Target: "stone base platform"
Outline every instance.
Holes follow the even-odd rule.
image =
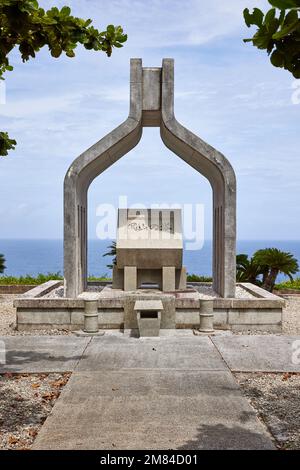
[[[136,300],[161,300],[164,307],[161,317],[161,329],[188,328],[199,329],[201,305],[201,301],[213,298],[214,310],[214,328],[241,332],[250,330],[274,333],[280,333],[282,329],[282,309],[285,303],[283,299],[249,283],[239,283],[239,298],[226,298],[214,297],[201,293],[202,288],[211,289],[209,285],[202,283],[191,283],[185,291],[163,292],[152,289],[146,289],[130,292],[114,289],[108,284],[90,285],[87,292],[74,299],[55,296],[55,293],[62,289],[62,281],[50,281],[29,291],[15,300],[14,305],[16,309],[16,321],[18,330],[61,329],[73,331],[80,330],[83,326],[84,300],[93,297],[98,299],[99,329],[106,329],[133,330],[138,328],[136,314],[133,309]]]

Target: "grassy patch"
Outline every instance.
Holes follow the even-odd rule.
[[[205,276],[201,276],[194,274],[188,274],[187,277],[187,281],[190,282],[212,282],[212,277]]]
[[[88,277],[88,281],[110,281],[113,279],[106,274],[100,277],[92,276],[90,276]]]
[[[17,277],[15,276],[0,276],[0,285],[39,285],[44,283],[50,280],[63,280],[63,275],[59,272],[55,273],[39,274],[36,276],[31,276],[29,275]],[[99,277],[91,276],[87,279],[90,281],[109,281],[110,279],[106,276]]]
[[[36,276],[24,275],[26,276],[0,276],[0,285],[39,285],[46,282],[50,280],[63,280],[63,275],[59,272],[55,273],[51,273],[43,274],[41,273]],[[195,275],[196,274],[188,274],[187,278],[188,282],[212,282],[212,277]],[[89,276],[87,280],[93,282],[102,281],[111,281],[111,278],[106,274],[100,277],[94,276]]]

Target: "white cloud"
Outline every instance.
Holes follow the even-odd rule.
[[[110,23],[121,24],[129,35],[129,46],[134,47],[141,45],[145,47],[164,47],[180,45],[201,45],[220,37],[226,36],[238,31],[243,24],[242,13],[244,8],[257,7],[258,0],[235,0],[230,1],[218,0],[210,0],[209,3],[199,0],[184,1],[180,0],[101,0],[101,8],[98,1],[92,0],[82,0],[76,3],[69,0],[59,0],[54,3],[60,6],[67,4],[71,7],[74,14],[93,19],[96,26],[103,27]],[[260,5],[262,9],[271,7],[266,0],[259,0]],[[52,6],[54,2],[47,0],[42,0],[41,5]]]
[[[65,92],[62,96],[50,95],[37,97],[33,95],[27,98],[17,100],[8,98],[6,104],[0,105],[0,116],[4,116],[14,118],[20,118],[37,117],[41,115],[48,115],[54,112],[66,112],[71,113],[77,110],[81,104],[91,100],[95,106],[95,102],[128,102],[129,96],[128,87],[120,87],[116,87],[100,91],[102,92],[97,91],[87,92],[81,92],[69,94]]]
[[[23,99],[16,101],[8,101],[6,105],[1,106],[0,111],[1,116],[4,116],[14,118],[28,118],[34,116],[38,116],[42,114],[48,114],[54,111],[71,111],[73,106],[75,105],[76,98],[76,95],[70,96],[64,96],[59,97],[55,96],[47,96],[42,98],[35,98],[33,95],[31,98]]]
[[[22,64],[16,52],[11,56],[16,70],[7,76],[7,106],[0,106],[0,129],[6,129],[18,142],[17,150],[5,159],[0,159],[0,212],[11,213],[4,220],[6,234],[22,233],[22,224],[26,223],[35,236],[59,236],[61,232],[62,194],[63,177],[68,166],[75,157],[118,125],[127,117],[129,96],[129,57],[142,57],[144,66],[160,66],[162,57],[175,57],[175,107],[177,118],[185,125],[224,153],[233,163],[238,176],[239,224],[249,230],[248,219],[252,220],[250,232],[239,232],[244,237],[262,237],[267,233],[263,223],[256,227],[255,222],[261,197],[266,203],[269,192],[276,201],[276,207],[267,206],[271,215],[282,218],[282,232],[294,223],[294,234],[300,229],[297,219],[288,222],[285,209],[286,200],[297,212],[300,201],[298,180],[300,160],[298,156],[299,140],[297,127],[299,107],[291,104],[292,78],[288,73],[272,67],[265,53],[243,43],[242,39],[248,32],[242,17],[242,8],[256,5],[267,6],[266,0],[212,0],[208,3],[198,0],[183,1],[175,0],[102,0],[86,0],[74,2],[66,0],[40,0],[43,5],[70,4],[76,15],[95,18],[95,25],[102,27],[109,23],[122,24],[130,36],[124,48],[114,51],[112,58],[107,59],[104,54],[91,52],[79,48],[76,59],[62,58],[54,61],[46,49],[40,52],[35,60]],[[91,205],[116,198],[120,191],[137,200],[169,200],[209,201],[211,195],[198,175],[165,148],[160,140],[158,133],[144,131],[143,139],[137,148],[94,183],[90,196]],[[48,212],[37,225],[37,214],[43,214],[42,207],[48,207]],[[25,221],[18,208],[24,203]],[[248,211],[249,199],[253,208]]]

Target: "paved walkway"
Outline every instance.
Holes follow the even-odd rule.
[[[234,335],[230,336],[218,336],[212,337],[212,341],[232,371],[251,372],[265,371],[268,372],[300,372],[300,336],[266,335],[254,335],[250,336],[244,335]]]
[[[2,367],[2,371],[31,372],[44,371],[74,371],[69,381],[41,430],[34,444],[34,449],[241,449],[274,449],[269,435],[242,393],[230,370],[300,371],[300,366],[292,363],[292,343],[300,338],[280,336],[186,336],[139,339],[115,335],[107,335],[99,338],[79,338],[67,336],[45,337],[2,337],[7,351],[7,364]]]
[[[197,370],[199,364],[199,360],[205,358],[205,363],[200,367],[205,367],[210,371],[212,361],[220,361],[220,356],[231,371],[253,372],[257,371],[274,372],[300,372],[300,336],[268,335],[216,335],[209,338],[215,347],[205,351],[208,336],[196,336],[182,332],[174,337],[162,337],[156,340],[159,352],[156,356],[150,357],[143,345],[149,340],[133,339],[127,341],[124,335],[112,334],[93,339],[84,337],[66,336],[0,336],[0,373],[9,372],[23,373],[42,372],[56,372],[73,371],[77,368],[87,367],[87,370],[93,370],[100,363],[104,362],[108,368],[115,367],[114,358],[118,357],[120,362],[117,368],[131,368],[132,360],[136,367],[149,368],[152,363],[153,368],[173,367],[193,364]],[[169,341],[174,347],[170,358],[164,348]],[[198,354],[194,355],[194,351],[191,340],[196,340],[198,347]],[[6,363],[1,362],[4,356]],[[297,348],[299,353],[294,353]]]
[[[0,373],[9,372],[23,373],[54,372],[60,372],[73,371],[81,358],[91,338],[82,338],[71,336],[0,336]]]

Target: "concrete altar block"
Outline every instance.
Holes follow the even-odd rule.
[[[137,301],[161,301],[163,306],[163,311],[161,317],[160,329],[175,329],[176,325],[175,302],[175,296],[170,294],[158,293],[153,293],[152,294],[150,290],[149,293],[141,294],[143,293],[130,293],[126,294],[123,302],[124,316],[124,329],[130,329],[137,330],[138,328],[137,313],[136,315],[135,305]]]
[[[136,300],[134,307],[134,311],[136,311],[137,316],[137,320],[139,331],[140,337],[146,337],[159,336],[161,320],[161,312],[163,309],[163,305],[161,300]]]
[[[118,216],[116,251],[116,265],[113,271],[113,288],[119,288],[122,281],[124,290],[132,290],[141,288],[145,284],[156,284],[162,291],[173,291],[177,289],[186,289],[186,272],[182,265],[183,251],[181,209],[119,209]]]

